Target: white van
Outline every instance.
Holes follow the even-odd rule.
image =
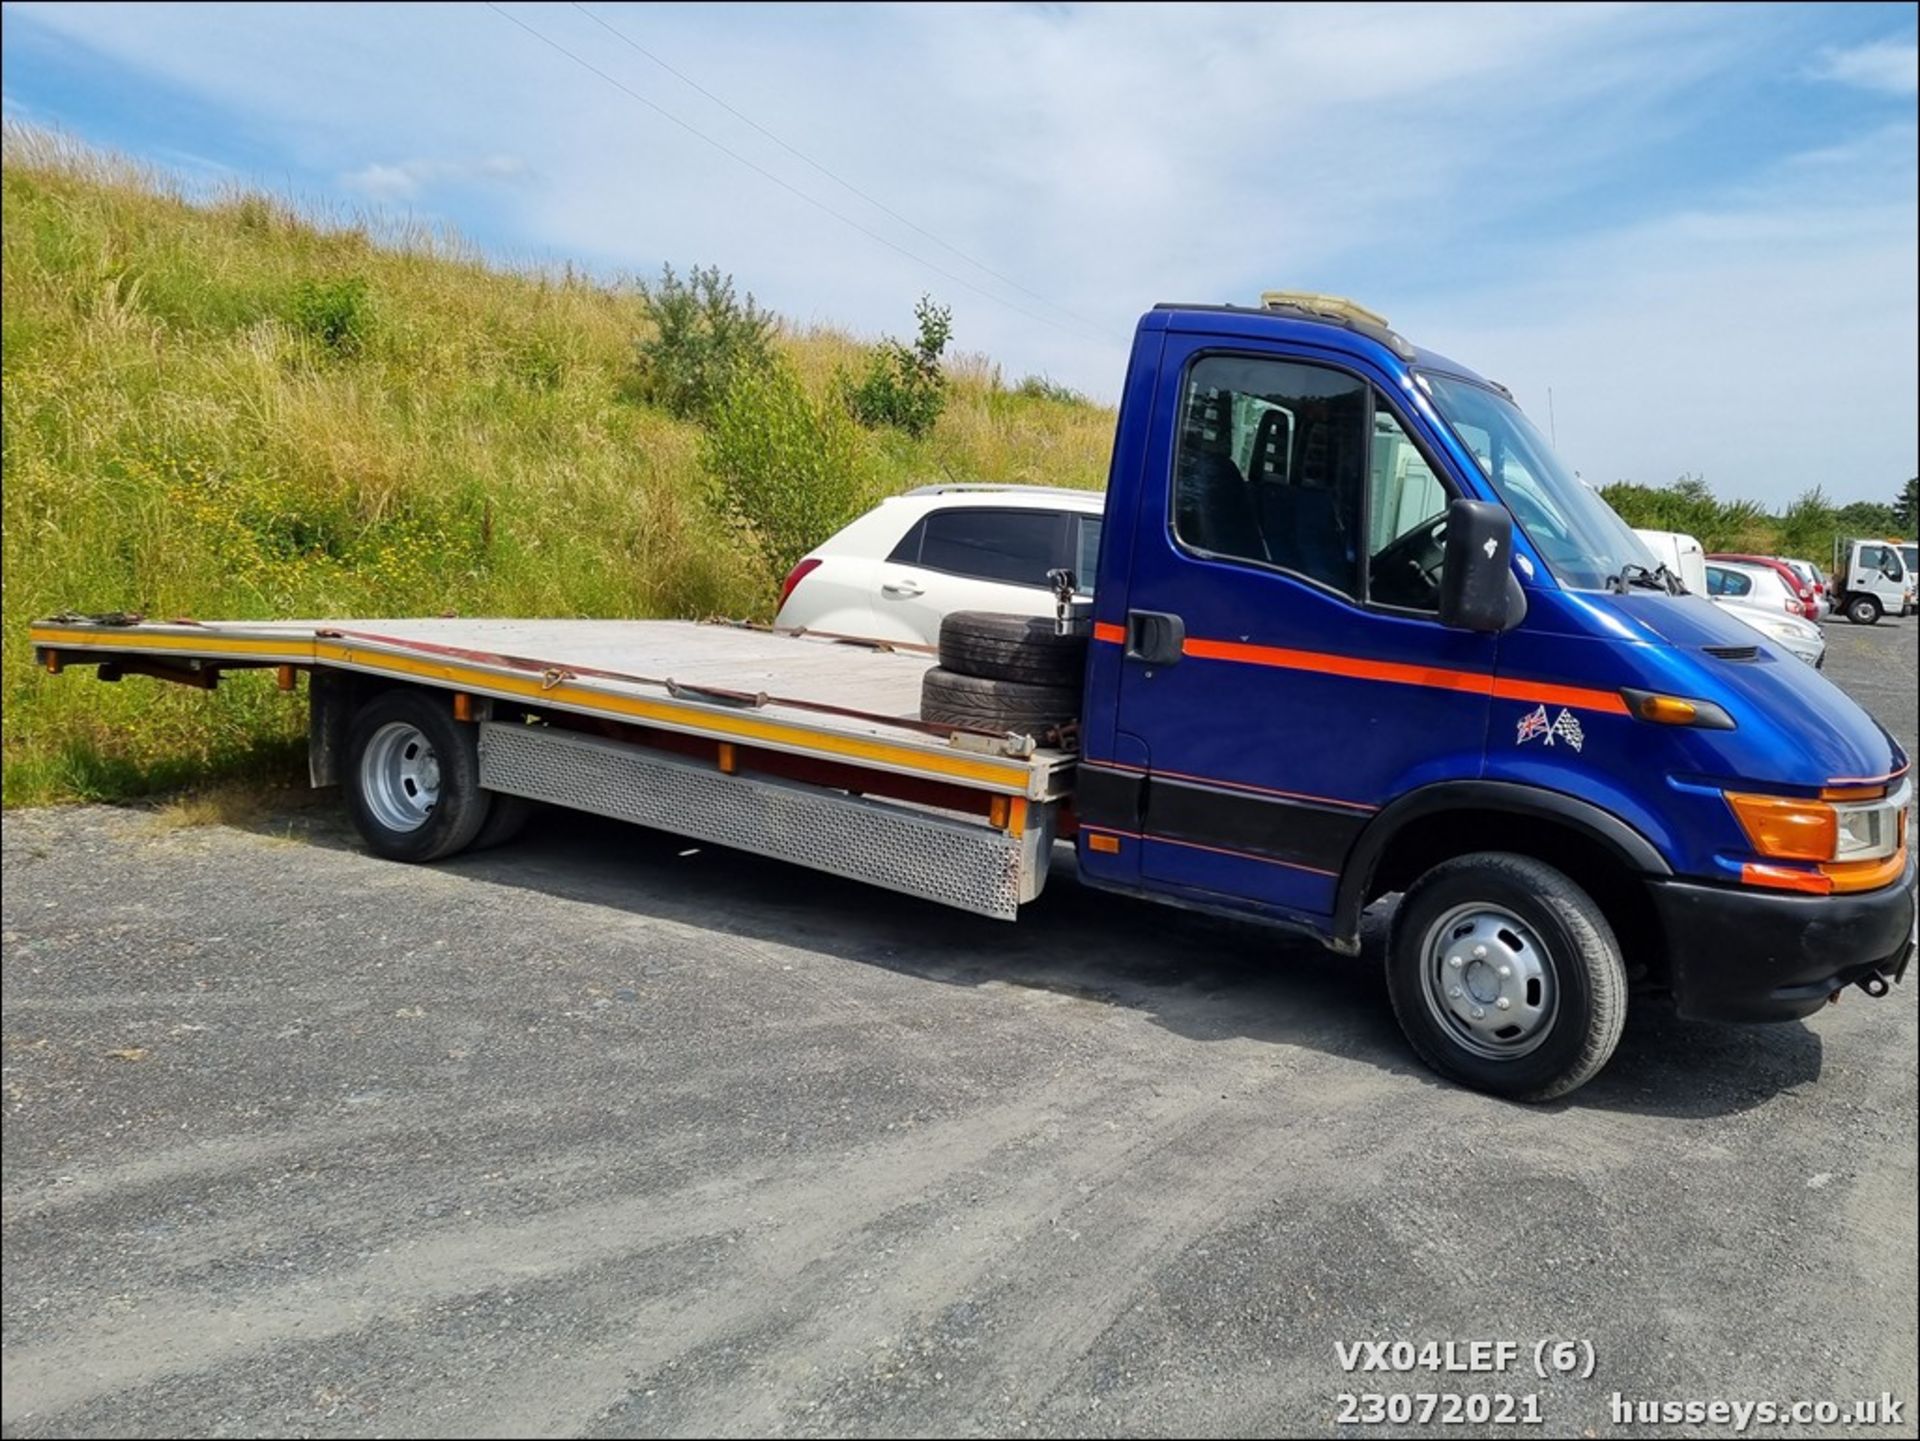
[[[1637,528],[1635,533],[1652,552],[1657,560],[1679,579],[1689,593],[1705,596],[1709,592],[1704,548],[1696,538],[1685,533]]]

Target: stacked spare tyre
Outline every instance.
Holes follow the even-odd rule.
[[[939,641],[939,664],[924,673],[921,703],[923,721],[993,734],[1023,734],[1041,738],[1078,718],[1088,641],[1084,635],[1059,635],[1051,618],[963,610],[943,617]]]

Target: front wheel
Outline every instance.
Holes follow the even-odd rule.
[[[1457,857],[1433,869],[1407,892],[1392,922],[1387,961],[1389,991],[1396,1017],[1413,1048],[1436,1070],[1477,1089],[1522,1100],[1542,1101],[1568,1094],[1600,1072],[1618,1044],[1628,1002],[1624,963],[1613,931],[1593,899],[1561,871],[1531,858],[1501,852]]]
[[[1882,611],[1877,599],[1871,596],[1859,596],[1849,602],[1847,609],[1848,620],[1857,625],[1872,625],[1877,623],[1881,617]]]

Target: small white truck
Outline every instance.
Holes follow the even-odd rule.
[[[1876,624],[1883,615],[1905,616],[1915,610],[1915,576],[1904,560],[1899,542],[1873,539],[1836,539],[1830,577],[1834,610],[1858,625]]]

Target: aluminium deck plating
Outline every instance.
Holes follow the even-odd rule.
[[[427,684],[853,763],[1037,799],[1059,798],[1070,785],[1073,756],[1044,748],[1025,758],[978,753],[916,728],[921,677],[933,659],[925,654],[881,651],[845,642],[722,625],[667,621],[471,619],[433,618],[107,624],[56,619],[33,624],[34,645],[73,660],[119,655],[339,668],[400,676]],[[686,693],[688,689],[766,695],[764,704],[731,704]],[[810,704],[863,712],[858,717],[808,709]]]

